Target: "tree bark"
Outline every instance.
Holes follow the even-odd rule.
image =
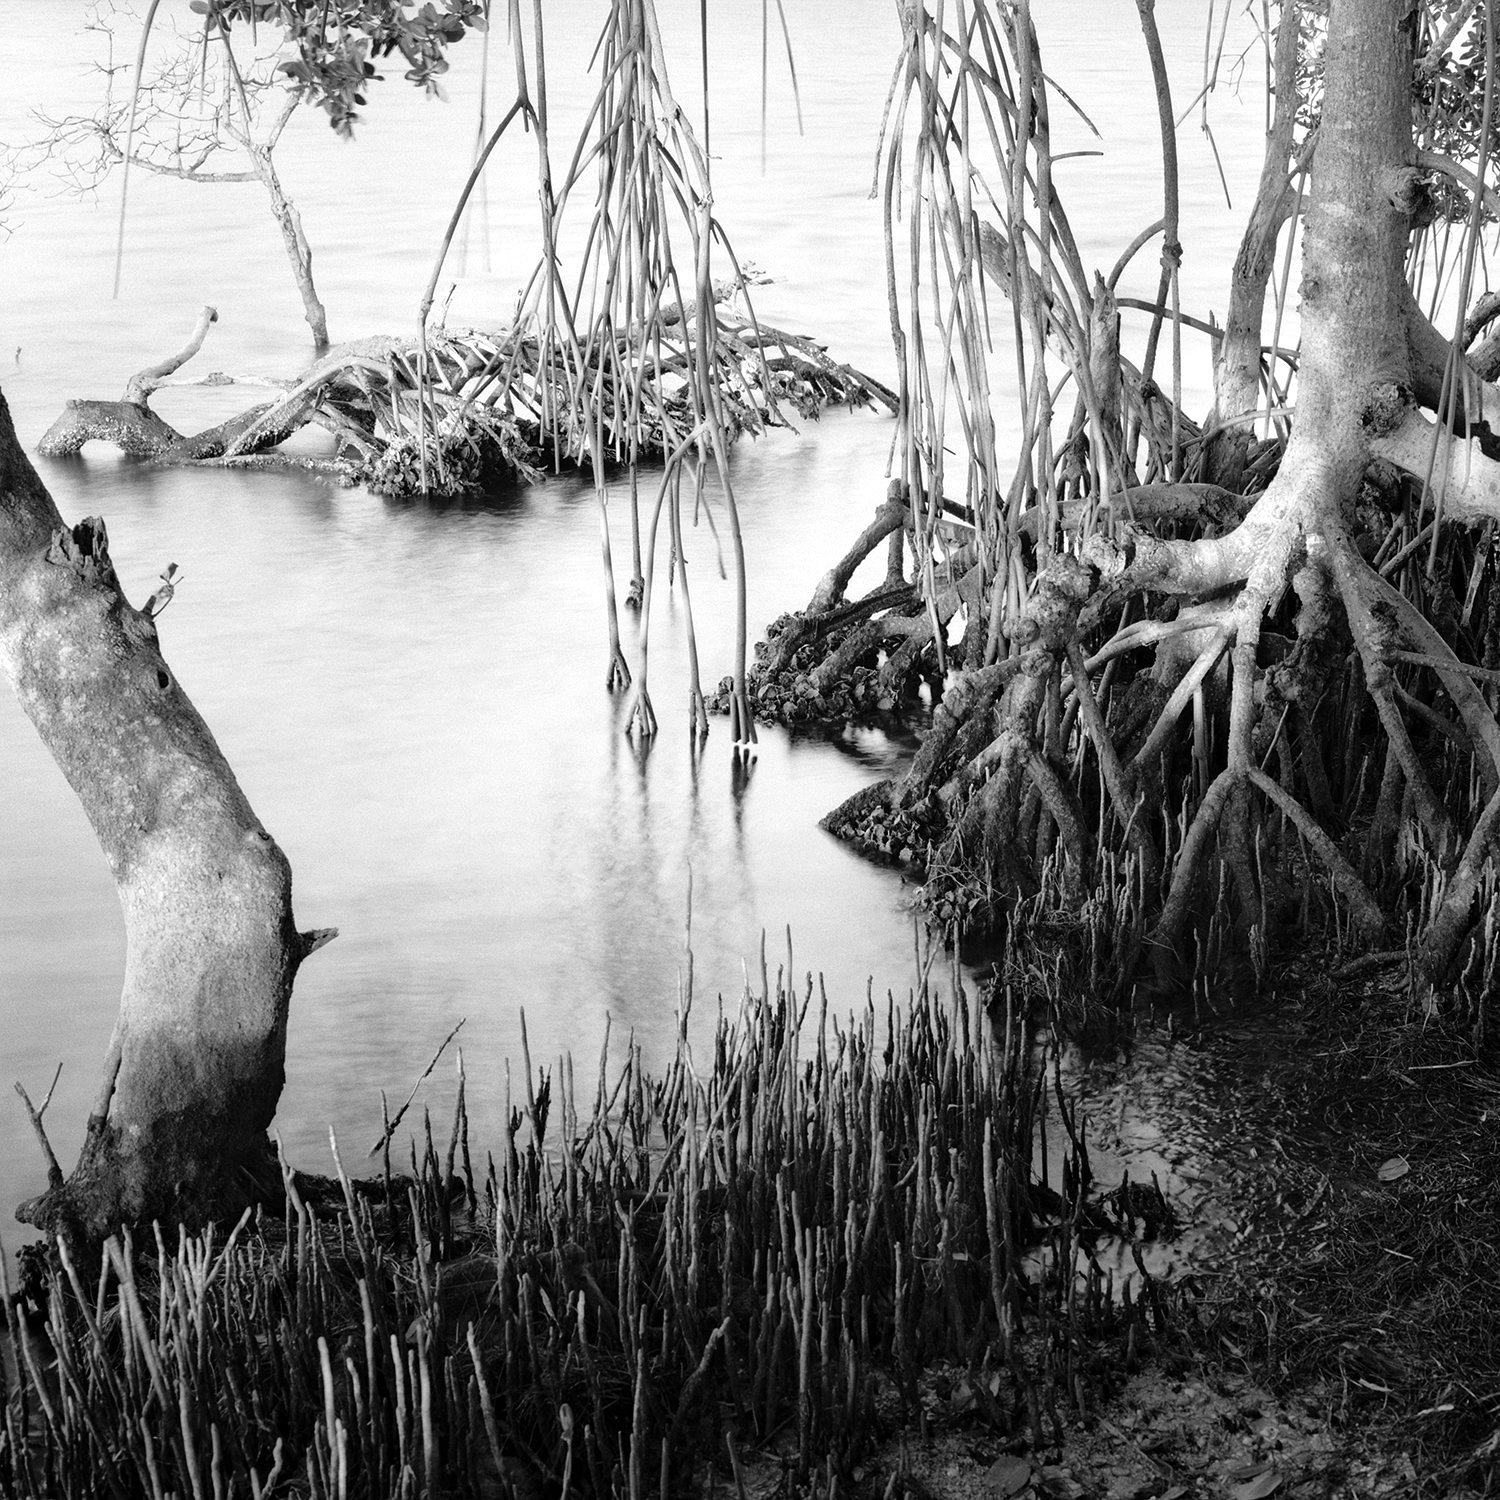
[[[1256,197],[1232,272],[1226,322],[1214,363],[1215,409],[1208,425],[1215,431],[1209,446],[1208,472],[1214,482],[1234,491],[1242,486],[1253,431],[1241,419],[1255,412],[1261,403],[1261,336],[1265,299],[1272,272],[1279,233],[1293,212],[1296,196],[1289,169],[1295,121],[1298,24],[1295,4],[1288,2],[1283,8],[1273,61],[1275,106]]]
[[[325,308],[315,286],[312,270],[312,250],[304,232],[299,212],[285,193],[275,168],[270,147],[247,141],[246,146],[256,174],[270,197],[272,212],[276,220],[313,339],[316,354],[323,355],[330,346]]]
[[[124,915],[127,949],[120,1013],[82,1154],[71,1178],[17,1210],[28,1222],[98,1240],[121,1225],[158,1218],[193,1223],[233,1214],[279,1184],[279,1172],[266,1133],[282,1089],[288,1004],[297,967],[331,932],[299,934],[293,922],[289,862],[252,811],[212,735],[163,659],[152,618],[126,601],[111,565],[103,522],[92,517],[68,528],[18,443],[8,409],[0,396],[0,658],[19,700],[80,800],[112,869]]]

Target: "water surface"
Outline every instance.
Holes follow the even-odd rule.
[[[874,733],[799,740],[767,730],[748,774],[733,765],[722,720],[699,758],[687,743],[681,625],[663,589],[652,635],[653,688],[663,734],[645,750],[623,737],[618,703],[607,695],[596,511],[590,489],[568,478],[468,506],[395,503],[312,479],[150,469],[92,449],[81,461],[40,465],[67,519],[103,514],[126,591],[139,603],[170,561],[185,579],[161,624],[164,649],[294,868],[299,921],[343,932],[298,977],[280,1129],[294,1156],[318,1155],[330,1126],[357,1149],[377,1133],[381,1091],[402,1099],[439,1041],[459,1019],[481,1132],[497,1118],[499,1080],[526,1011],[534,1057],[596,1052],[607,1020],[657,1054],[670,1043],[682,972],[690,889],[699,1005],[737,992],[766,935],[774,966],[792,933],[794,969],[822,971],[835,1007],[912,982],[912,940],[899,877],[861,863],[816,828],[820,815],[873,777],[899,769],[909,745]],[[114,397],[130,374],[179,345],[204,302],[221,312],[199,367],[287,376],[307,359],[305,328],[258,186],[207,188],[137,177],[121,297],[109,298],[118,186],[84,201],[18,188],[0,249],[0,386],[30,447],[70,396]],[[740,252],[774,277],[756,303],[768,321],[827,340],[837,355],[891,378],[878,209],[869,195],[879,117],[898,42],[895,6],[871,0],[789,3],[804,120],[800,135],[784,69],[772,72],[768,132],[760,135],[759,7],[712,7],[716,204]],[[0,694],[0,1085],[19,1077],[37,1098],[64,1063],[48,1126],[65,1161],[75,1153],[118,997],[124,942],[111,882],[76,803],[8,695]],[[462,44],[446,104],[422,101],[394,79],[373,93],[367,121],[350,147],[310,114],[287,133],[281,171],[303,210],[335,339],[411,327],[440,232],[471,159],[481,48]],[[856,412],[743,445],[733,460],[751,570],[751,629],[798,605],[883,495],[890,422]],[[1123,242],[1159,214],[1155,109],[1141,67],[1121,81],[1120,54],[1144,55],[1128,6],[1106,47],[1090,0],[1039,8],[1051,65],[1105,136],[1059,121],[1064,143],[1105,151],[1058,167],[1087,263],[1109,267]],[[450,323],[502,323],[537,251],[531,141],[498,151],[480,216],[454,254]],[[80,5],[6,0],[0,139],[25,135],[28,110],[80,108],[97,87]],[[1206,142],[1184,126],[1185,307],[1222,312],[1223,276],[1248,199],[1226,210]],[[600,7],[568,0],[550,6],[553,134],[588,89],[583,67]],[[730,670],[731,595],[702,527],[688,541],[705,678]],[[11,1148],[0,1155],[0,1207],[38,1189],[43,1175],[17,1101],[1,1106]],[[1201,68],[1200,6],[1180,0],[1157,6],[1185,101]],[[1252,92],[1216,105],[1217,144],[1229,163],[1257,160],[1260,111]],[[216,420],[242,398],[221,392],[163,391],[155,405],[187,430]],[[678,92],[695,109],[696,5],[676,0],[662,9],[680,56]],[[1131,289],[1154,291],[1157,266],[1147,251]],[[495,37],[490,72],[506,77],[504,37]],[[616,496],[616,558],[628,555]]]

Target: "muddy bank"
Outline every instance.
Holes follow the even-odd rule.
[[[1493,1247],[1500,1238],[1500,1193],[1491,1166],[1500,1147],[1500,1074],[1484,1008],[1439,1010],[1409,995],[1396,965],[1339,968],[1334,954],[1280,973],[1274,1000],[1149,1024],[1123,1045],[1065,1054],[1060,1078],[1078,1100],[1096,1184],[1089,1199],[1103,1208],[1123,1181],[1157,1181],[1176,1221],[1159,1235],[1100,1233],[1092,1248],[1097,1263],[1125,1283],[1147,1271],[1172,1283],[1173,1328],[1144,1373],[1127,1381],[1095,1423],[1086,1418],[1049,1461],[1068,1470],[1069,1483],[1047,1473],[1049,1455],[1032,1455],[1031,1493],[1079,1496],[1170,1495],[1454,1495],[1495,1493],[1500,1435],[1500,1355],[1492,1339],[1500,1302]]]

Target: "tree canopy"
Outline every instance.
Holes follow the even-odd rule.
[[[217,27],[227,35],[243,29],[254,37],[263,25],[278,29],[295,55],[285,58],[278,67],[302,97],[327,113],[331,125],[340,135],[351,136],[371,83],[381,79],[377,64],[396,55],[406,63],[405,79],[431,93],[439,92],[441,76],[448,70],[447,48],[471,30],[485,26],[489,8],[483,0],[425,0],[419,6],[380,0],[341,0],[335,8],[316,0],[191,0],[191,10],[203,16],[205,38]]]

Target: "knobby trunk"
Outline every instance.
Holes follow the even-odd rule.
[[[110,560],[104,522],[93,517],[68,527],[18,443],[8,409],[0,398],[0,656],[21,704],[83,805],[113,873],[125,919],[126,965],[120,1011],[81,1157],[67,1180],[53,1163],[48,1191],[18,1210],[23,1220],[98,1240],[122,1223],[156,1219],[192,1222],[233,1215],[266,1191],[281,1192],[281,1175],[266,1134],[282,1090],[288,1005],[297,968],[333,931],[299,933],[293,922],[289,862],[249,806],[217,744],[163,657],[153,616],[125,599]]]

